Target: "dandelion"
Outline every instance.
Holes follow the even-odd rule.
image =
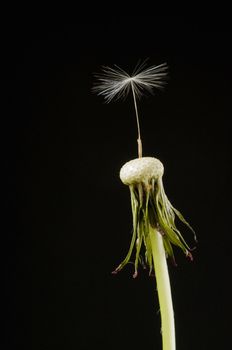
[[[175,264],[173,245],[182,249],[186,256],[192,260],[191,250],[178,229],[175,222],[176,217],[192,230],[196,239],[193,229],[180,212],[171,204],[166,195],[164,190],[162,178],[164,173],[164,167],[159,159],[152,157],[143,157],[142,152],[142,144],[137,104],[137,99],[141,97],[144,92],[152,93],[155,88],[163,88],[167,79],[167,65],[166,63],[146,68],[144,63],[135,69],[131,76],[117,65],[115,68],[107,67],[103,67],[101,74],[96,75],[97,81],[93,89],[99,95],[104,97],[107,102],[111,102],[114,99],[118,99],[127,97],[130,91],[132,92],[138,132],[138,158],[131,160],[124,164],[120,170],[120,178],[123,183],[128,186],[130,191],[133,225],[133,230],[131,242],[128,252],[125,258],[112,273],[117,274],[127,263],[131,262],[132,253],[135,249],[134,268],[133,278],[137,277],[139,263],[144,267],[148,267],[150,274],[155,273],[158,296],[160,307],[163,350],[175,350],[175,331],[174,316],[170,283],[167,262],[169,256]],[[143,245],[145,253],[141,254]]]

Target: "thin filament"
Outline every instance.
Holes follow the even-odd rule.
[[[138,134],[138,155],[140,159],[142,156],[142,143],[140,130],[140,126],[138,112],[136,98],[134,88],[133,81],[131,81],[131,86],[133,97],[134,104],[136,117],[137,126]]]

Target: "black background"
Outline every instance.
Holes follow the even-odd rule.
[[[102,99],[92,93],[93,73],[99,72],[101,65],[119,65],[130,73],[138,61],[148,58],[148,64],[169,63],[169,83],[163,92],[157,91],[154,96],[144,97],[139,103],[144,151],[144,155],[159,157],[165,167],[164,184],[166,192],[173,205],[181,211],[196,230],[199,242],[194,253],[194,261],[190,262],[176,248],[175,253],[178,267],[169,264],[176,323],[177,350],[227,349],[230,343],[231,315],[231,268],[230,181],[231,55],[231,34],[226,22],[220,24],[180,17],[134,16],[110,16],[102,20],[87,17],[75,22],[34,21],[8,22],[2,32],[4,59],[2,66],[4,111],[2,120],[4,145],[3,170],[7,175],[5,205],[6,209],[4,237],[6,283],[5,349],[113,349],[161,348],[160,318],[154,280],[141,270],[136,280],[132,279],[133,268],[129,264],[117,277],[110,273],[124,258],[130,243],[131,221],[129,191],[120,181],[118,174],[121,166],[127,161],[137,157],[136,126],[131,95],[124,101],[105,104]],[[183,234],[190,245],[194,244],[191,234],[183,227]]]

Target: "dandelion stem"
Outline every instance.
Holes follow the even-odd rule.
[[[155,229],[150,227],[149,233],[150,237],[153,258],[155,270],[156,282],[157,288],[160,307],[161,321],[161,328],[162,336],[163,350],[176,350],[175,341],[175,332],[174,315],[172,301],[171,290],[168,270],[165,252],[163,244],[163,239],[160,233]]]
[[[137,127],[138,133],[138,137],[137,141],[138,145],[138,157],[141,158],[142,158],[142,143],[140,130],[140,126],[138,112],[136,98],[134,88],[133,81],[131,81],[131,86],[133,97],[135,110],[136,116]]]

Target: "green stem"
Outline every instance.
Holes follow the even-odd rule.
[[[163,350],[175,350],[175,332],[174,315],[172,301],[171,290],[168,270],[165,252],[163,244],[163,239],[160,233],[155,229],[150,227],[149,233],[150,237],[153,258],[155,271],[156,280],[159,302],[160,306],[161,320],[161,326],[162,336]]]

